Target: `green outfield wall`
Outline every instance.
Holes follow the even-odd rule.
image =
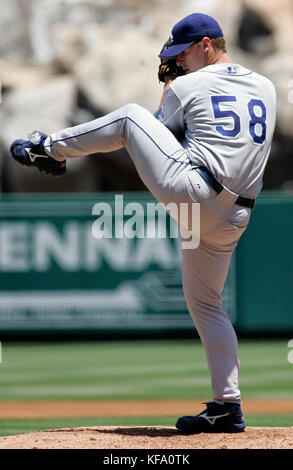
[[[237,250],[237,267],[236,271],[237,281],[237,319],[236,326],[241,332],[250,333],[260,333],[264,332],[277,333],[293,332],[293,194],[285,193],[263,192],[258,198],[249,226],[239,242]]]
[[[47,194],[3,195],[0,201],[0,328],[2,336],[13,334],[103,334],[108,333],[147,334],[153,332],[164,334],[194,332],[194,327],[187,311],[181,284],[181,266],[179,238],[172,220],[158,210],[150,223],[149,210],[157,202],[147,193],[131,193],[120,195],[91,193],[87,194]],[[293,333],[293,278],[292,225],[293,194],[263,193],[258,199],[249,227],[241,239],[233,257],[223,293],[223,304],[236,329],[241,333]]]

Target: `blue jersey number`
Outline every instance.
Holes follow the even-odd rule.
[[[251,99],[248,104],[248,108],[251,119],[249,125],[249,131],[255,143],[262,144],[266,137],[266,108],[264,104],[261,100]],[[261,135],[256,134],[256,125],[258,124],[262,131]],[[256,107],[261,108],[261,114],[260,116],[256,114]]]
[[[255,143],[262,144],[266,137],[266,108],[263,102],[258,99],[251,99],[248,104],[248,111],[251,118],[249,122],[249,132],[252,138]],[[231,137],[236,137],[239,133],[241,129],[240,118],[234,111],[224,111],[220,109],[220,103],[229,102],[237,102],[236,96],[224,95],[219,96],[212,96],[211,99],[215,118],[219,118],[230,117],[233,121],[233,129],[228,129],[217,125],[216,129],[221,135]]]
[[[240,131],[240,118],[235,112],[231,111],[226,111],[220,110],[220,102],[236,102],[236,96],[211,96],[214,113],[215,118],[227,117],[231,117],[234,122],[234,127],[231,129],[226,129],[221,126],[216,126],[216,130],[223,136],[235,137]]]

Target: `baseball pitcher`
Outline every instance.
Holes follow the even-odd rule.
[[[51,135],[35,132],[28,141],[16,139],[11,146],[11,154],[20,163],[54,175],[63,175],[66,170],[66,160],[100,152],[110,152],[125,146],[143,182],[160,203],[175,203],[200,204],[200,243],[198,249],[182,250],[183,287],[189,311],[204,347],[210,372],[213,395],[203,412],[195,416],[185,416],[178,419],[176,426],[182,433],[215,432],[240,432],[246,428],[241,408],[241,394],[239,388],[239,360],[236,334],[228,317],[223,309],[221,295],[232,254],[241,235],[247,227],[256,198],[262,187],[262,179],[269,154],[275,125],[276,99],[274,86],[267,78],[232,61],[228,55],[222,30],[216,20],[207,15],[195,13],[182,19],[173,27],[171,37],[160,53],[159,79],[165,82],[163,99],[155,116],[145,109],[135,104],[129,104],[103,117],[84,124],[62,130]]]

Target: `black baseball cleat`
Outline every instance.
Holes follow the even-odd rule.
[[[10,149],[10,152],[13,158],[18,161],[21,165],[38,167],[37,168],[42,172],[56,176],[62,176],[66,171],[66,161],[59,161],[55,160],[46,153],[44,149],[43,144],[47,136],[47,135],[39,131],[35,131],[29,136],[29,140],[18,139],[12,142]]]
[[[176,424],[177,429],[186,434],[194,434],[203,432],[206,433],[235,433],[244,431],[246,427],[240,404],[225,402],[221,404],[213,401],[204,403],[207,405],[206,410],[195,416],[184,416],[179,418]]]

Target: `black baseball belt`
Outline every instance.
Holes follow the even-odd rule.
[[[207,168],[200,166],[202,167],[195,167],[195,169],[206,182],[209,185],[219,194],[224,188],[224,187],[211,173]],[[240,196],[238,196],[237,201],[236,199],[235,204],[240,205],[253,209],[253,208],[255,204],[255,199],[248,198]]]

